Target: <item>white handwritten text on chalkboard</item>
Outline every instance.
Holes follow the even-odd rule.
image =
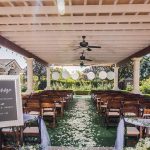
[[[12,91],[12,89],[2,88],[0,88],[0,93],[7,94]]]

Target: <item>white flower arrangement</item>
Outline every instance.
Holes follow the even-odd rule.
[[[37,144],[35,145],[23,145],[21,148],[21,150],[41,150],[40,146]]]
[[[135,148],[129,147],[124,149],[127,150],[150,150],[150,138],[146,138],[144,139],[140,139],[138,143],[136,144]]]

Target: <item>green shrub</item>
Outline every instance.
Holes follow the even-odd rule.
[[[128,91],[132,91],[133,90],[133,86],[129,84],[128,86],[127,84],[126,90]]]
[[[140,89],[143,94],[150,94],[150,78],[148,79],[144,79],[146,80],[141,81],[141,84]]]
[[[21,88],[21,92],[26,92],[27,88],[26,85],[22,85]]]

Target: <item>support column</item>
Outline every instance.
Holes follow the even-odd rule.
[[[28,93],[28,94],[32,92],[33,92],[33,58],[28,58],[26,59],[27,63],[27,89],[26,93]]]
[[[46,90],[50,90],[50,67],[46,67],[47,72],[46,70],[47,83]]]
[[[118,86],[118,73],[119,67],[114,67],[114,85],[113,90],[120,90]]]
[[[139,86],[140,76],[140,62],[141,58],[135,58],[131,59],[133,60],[133,91],[132,92],[136,94],[140,94],[141,93],[140,90]]]

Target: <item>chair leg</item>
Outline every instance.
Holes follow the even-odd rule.
[[[98,101],[96,105],[97,113],[99,111],[98,108]]]
[[[0,149],[2,149],[2,142],[3,144],[2,139],[2,129],[0,129]]]
[[[108,128],[109,124],[109,118],[106,116],[105,115],[105,120],[106,128]]]
[[[56,119],[54,115],[53,120],[53,128],[55,128],[56,124]]]
[[[126,148],[127,145],[127,137],[125,137],[125,139],[124,144]]]
[[[63,111],[64,113],[63,107],[61,107],[61,118],[63,115]]]

